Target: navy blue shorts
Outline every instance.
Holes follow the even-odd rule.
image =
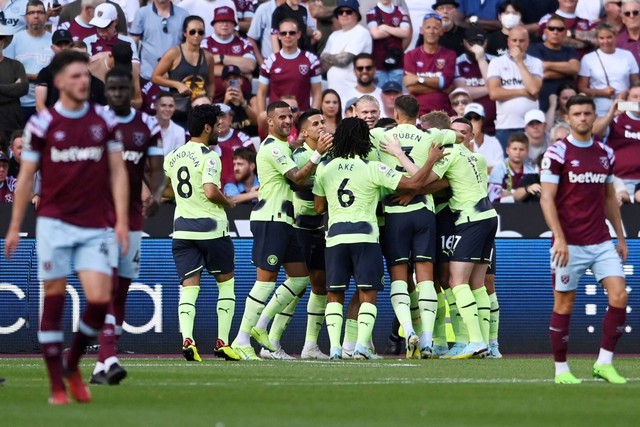
[[[293,227],[287,223],[270,221],[250,221],[250,228],[254,238],[252,253],[252,258],[253,264],[257,267],[267,271],[277,272],[283,264],[300,262],[305,263],[305,255],[302,248],[299,244]]]
[[[314,230],[310,230],[295,228],[295,232],[298,242],[302,249],[305,256],[305,260],[308,270],[325,270],[325,247],[326,249],[325,233],[323,229]]]
[[[436,219],[434,213],[425,208],[410,212],[389,214],[385,214],[384,241],[383,252],[389,265],[395,265],[419,262],[435,262],[436,250]]]
[[[181,284],[186,279],[202,272],[203,268],[213,275],[230,273],[234,271],[234,248],[232,240],[228,235],[220,238],[204,240],[173,239],[172,246],[172,253]]]
[[[384,289],[384,272],[382,254],[379,244],[375,243],[356,243],[352,244],[341,244],[326,248],[326,275],[327,291],[332,292],[344,292],[347,288],[352,276],[358,289],[380,291]]]
[[[455,240],[455,216],[448,206],[447,206],[436,214],[436,262],[440,264],[449,262],[452,254]]]
[[[498,222],[497,217],[477,221],[469,222],[456,226],[454,240],[453,253],[449,261],[481,263],[489,264],[491,261],[491,253],[494,245]]]

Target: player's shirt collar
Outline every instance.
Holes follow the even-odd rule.
[[[136,114],[136,110],[133,108],[131,108],[129,114],[125,116],[121,116],[115,115],[115,111],[114,113],[116,120],[119,124],[124,124],[129,123],[134,119]],[[114,110],[109,109],[112,111]]]
[[[285,53],[282,49],[280,52],[281,56],[285,59],[294,59],[298,57],[301,51],[298,47],[294,53],[290,54]]]
[[[593,138],[592,138],[588,141],[579,141],[574,138],[571,134],[567,137],[567,141],[573,145],[580,148],[587,148],[593,145]]]
[[[69,110],[63,107],[62,103],[59,100],[54,106],[55,111],[61,115],[66,118],[72,119],[76,119],[82,117],[86,115],[89,109],[89,103],[85,102],[82,107],[78,110]]]

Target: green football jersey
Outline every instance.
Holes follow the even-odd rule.
[[[166,176],[170,178],[172,187],[175,194],[176,207],[174,217],[174,229],[173,238],[196,240],[204,240],[218,238],[228,234],[228,221],[226,213],[222,206],[212,202],[205,196],[204,185],[210,183],[220,188],[220,180],[222,168],[219,155],[202,144],[190,141],[167,155],[164,161],[164,169]]]
[[[327,247],[343,244],[362,243],[379,243],[379,231],[376,218],[376,206],[379,200],[381,186],[395,191],[402,175],[380,162],[363,160],[357,157],[351,159],[337,158],[322,162],[317,170],[313,194],[326,197],[328,206],[329,225],[326,241]]]
[[[471,152],[461,144],[447,144],[445,150],[448,154],[434,165],[433,170],[440,178],[444,177],[448,179],[452,194],[449,203],[451,210],[459,215],[456,224],[485,219],[497,216],[496,211],[488,200],[487,193],[486,160],[483,167],[476,154]]]
[[[294,191],[293,198],[294,216],[295,214],[294,227],[310,230],[319,229],[323,227],[324,215],[316,213],[314,205],[314,196],[311,188],[304,188]],[[309,160],[313,154],[314,150],[305,143],[293,152],[293,159],[296,165],[300,170]],[[309,178],[313,181],[315,178],[315,173]]]
[[[289,180],[285,177],[286,173],[296,167],[288,142],[269,135],[262,143],[258,151],[256,161],[260,182],[260,187],[258,193],[258,202],[253,209],[250,216],[250,221],[268,221],[285,222],[292,225],[294,219],[293,206],[293,194]]]

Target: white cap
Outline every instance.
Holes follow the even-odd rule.
[[[100,28],[106,28],[114,21],[118,18],[117,10],[113,4],[107,3],[102,3],[96,7],[94,12],[94,16],[89,23],[91,25]]]
[[[465,107],[464,112],[464,116],[465,116],[470,113],[474,113],[484,118],[485,116],[485,112],[484,108],[481,104],[477,103],[470,103]]]
[[[217,103],[213,105],[215,105],[219,107],[223,115],[231,112],[231,110],[229,106],[223,103]]]
[[[454,89],[449,95],[449,99],[451,100],[457,95],[462,94],[467,95],[470,99],[471,97],[471,96],[469,92],[465,89],[461,87]]]
[[[526,113],[524,117],[524,122],[526,127],[530,122],[534,121],[538,121],[542,123],[546,123],[546,117],[544,113],[540,110],[535,109],[537,110],[531,110]]]

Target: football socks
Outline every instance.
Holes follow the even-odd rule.
[[[463,321],[467,328],[470,342],[476,343],[484,341],[480,327],[477,304],[468,284],[461,284],[452,289],[455,297],[457,307]]]
[[[318,295],[312,292],[311,291],[307,306],[307,322],[305,340],[305,344],[308,343],[317,342],[318,336],[323,324],[327,302],[327,295]]]
[[[226,343],[229,343],[229,334],[235,311],[235,294],[234,292],[235,278],[232,278],[224,282],[218,283],[219,294],[218,297],[216,310],[218,319],[218,334],[217,338],[222,340]]]
[[[330,302],[332,303],[327,303],[325,313],[325,320],[330,341],[330,345],[332,349],[337,348],[341,348],[340,342],[342,330],[343,318],[343,304],[336,302]]]
[[[478,319],[480,328],[482,333],[483,340],[486,344],[489,342],[490,324],[490,310],[491,304],[490,299],[487,293],[486,287],[482,286],[483,287],[473,290],[472,293],[477,303]]]
[[[196,312],[196,303],[200,289],[200,286],[188,286],[186,287],[182,287],[178,308],[179,316],[179,326],[183,341],[188,338],[193,339],[193,328]]]
[[[358,327],[357,344],[368,348],[371,340],[372,332],[374,327],[377,314],[377,308],[374,304],[363,302],[360,307],[358,314],[358,318],[357,323]]]

